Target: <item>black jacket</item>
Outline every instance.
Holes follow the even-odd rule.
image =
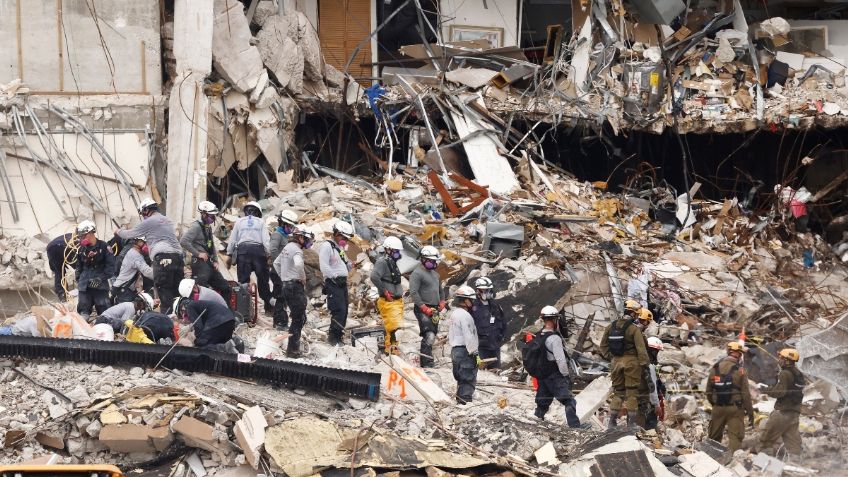
[[[115,257],[109,249],[107,243],[98,239],[95,244],[80,247],[78,253],[78,259],[76,263],[76,277],[78,288],[80,292],[86,292],[89,288],[93,281],[99,281],[99,286],[90,288],[95,289],[109,291],[109,285],[108,280],[115,275]]]
[[[210,330],[236,320],[233,312],[228,307],[212,301],[191,301],[186,306],[186,310],[190,322],[194,323],[195,342],[199,341],[203,342],[203,336],[206,331]]]
[[[502,343],[506,329],[506,322],[502,308],[494,299],[488,300],[488,304],[484,304],[481,300],[475,299],[471,314],[474,320],[477,331],[479,342],[479,347],[483,349],[492,350],[499,349]]]

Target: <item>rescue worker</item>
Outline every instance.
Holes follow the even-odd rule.
[[[144,236],[149,247],[152,264],[154,286],[160,301],[160,311],[166,311],[177,294],[178,283],[184,278],[184,262],[183,251],[177,238],[173,222],[159,212],[157,203],[150,198],[146,198],[139,204],[138,212],[143,220],[130,230],[116,228],[114,234],[124,239]]]
[[[139,329],[147,339],[154,344],[171,344],[177,339],[174,321],[167,314],[151,310],[143,311],[132,320],[127,320],[121,330],[128,342],[147,343],[136,333]]]
[[[500,368],[500,351],[506,327],[506,323],[502,307],[495,301],[492,281],[486,277],[481,277],[475,280],[474,288],[477,295],[471,313],[474,319],[480,345],[479,353],[482,360],[495,359],[485,363],[484,368]]]
[[[544,344],[548,365],[547,370],[537,377],[538,387],[535,398],[536,408],[534,415],[542,421],[553,402],[554,398],[564,406],[567,425],[573,428],[578,428],[582,427],[576,412],[576,403],[571,390],[571,381],[569,373],[569,364],[564,350],[562,338],[557,327],[559,320],[559,311],[553,306],[547,305],[541,311],[541,317],[545,324],[540,334],[540,339],[544,339]]]
[[[441,285],[440,278],[436,268],[441,257],[438,250],[434,247],[429,245],[421,248],[420,253],[420,263],[412,272],[409,279],[409,292],[414,305],[413,310],[419,325],[419,333],[421,337],[420,352],[420,364],[422,368],[433,367],[434,361],[432,347],[435,342],[441,313],[445,310],[446,306],[444,290]]]
[[[65,286],[63,283],[65,274],[65,266],[73,266],[76,262],[79,243],[75,229],[74,232],[64,234],[56,237],[47,244],[46,251],[49,267],[54,276],[54,292],[60,301],[66,301]]]
[[[147,262],[145,257],[149,252],[145,237],[141,236],[130,239],[131,245],[128,249],[121,262],[120,270],[112,286],[112,300],[114,304],[126,302],[132,302],[138,296],[137,283],[140,276],[152,280],[154,275],[152,268]]]
[[[463,405],[472,401],[476,385],[477,369],[481,366],[482,362],[478,352],[478,339],[473,317],[471,316],[470,311],[473,307],[476,293],[471,287],[463,285],[458,288],[454,295],[454,300],[457,307],[451,310],[448,337],[448,342],[451,348],[452,373],[457,383],[456,402]]]
[[[191,323],[194,334],[194,347],[234,354],[243,351],[243,342],[233,334],[237,325],[235,314],[228,307],[212,301],[194,301],[182,298],[175,304],[176,314]]]
[[[713,407],[709,428],[709,438],[721,443],[726,428],[729,440],[728,451],[730,455],[740,448],[745,435],[744,416],[748,416],[749,425],[753,425],[754,415],[748,383],[744,368],[741,367],[741,361],[745,348],[738,342],[734,341],[727,344],[727,350],[728,356],[714,365],[707,382],[706,391],[707,399]]]
[[[97,324],[105,323],[110,325],[116,334],[120,333],[126,321],[131,320],[139,314],[145,311],[152,310],[154,306],[154,299],[147,293],[143,292],[136,294],[132,301],[120,302],[107,309],[96,318],[94,323]]]
[[[230,286],[219,270],[218,256],[214,241],[212,227],[220,211],[212,202],[203,201],[198,204],[199,219],[193,222],[184,233],[180,240],[180,246],[191,254],[191,276],[198,285],[211,288],[227,298],[230,293]]]
[[[270,235],[270,255],[269,260],[272,264],[280,254],[283,248],[287,243],[295,227],[298,223],[298,217],[292,210],[283,210],[277,216],[277,226],[274,231]],[[288,320],[288,316],[285,309],[286,305],[282,297],[282,282],[275,268],[272,267],[270,274],[270,279],[273,286],[272,295],[273,309],[273,324],[275,328],[280,331],[288,330],[289,325]]]
[[[799,419],[805,383],[804,375],[797,369],[796,364],[800,357],[799,353],[796,349],[786,348],[779,351],[778,360],[781,369],[779,373],[776,385],[765,390],[766,394],[776,399],[774,410],[769,416],[759,442],[758,448],[769,454],[774,455],[774,446],[780,439],[788,454],[799,458],[802,451],[801,437],[799,431]]]
[[[270,236],[262,218],[262,212],[260,204],[256,202],[249,202],[243,208],[244,215],[235,222],[227,245],[228,265],[232,264],[231,260],[234,254],[237,268],[237,279],[240,284],[248,284],[252,273],[256,274],[258,293],[264,304],[266,311],[271,310],[271,295],[269,283],[269,272],[268,259],[270,252]]]
[[[109,295],[109,279],[113,277],[115,257],[109,249],[106,242],[96,237],[96,225],[91,221],[87,220],[80,223],[77,228],[77,234],[79,241],[78,259],[76,263],[76,279],[78,290],[78,299],[77,312],[86,319],[90,314],[93,306],[99,315],[111,306]]]
[[[181,297],[196,301],[211,301],[227,307],[228,304],[219,293],[212,289],[207,287],[201,286],[193,279],[183,279],[178,286],[178,290]]]
[[[331,239],[322,243],[318,251],[319,259],[319,267],[324,279],[323,291],[327,296],[327,306],[331,315],[331,320],[328,335],[328,343],[333,346],[341,344],[347,320],[349,301],[347,281],[348,275],[354,264],[346,257],[345,248],[354,235],[354,229],[350,223],[339,220],[333,226]]]
[[[649,374],[645,376],[639,390],[639,409],[638,424],[646,429],[656,429],[658,422],[664,420],[664,398],[666,391],[665,387],[657,372],[657,359],[659,351],[663,350],[664,345],[661,339],[655,336],[647,337],[646,343],[650,362],[648,368]]]
[[[306,278],[303,255],[303,250],[309,248],[313,245],[314,235],[306,230],[301,224],[293,228],[292,237],[274,262],[273,267],[280,278],[282,284],[281,291],[281,296],[291,318],[289,331],[291,335],[288,339],[287,356],[292,357],[301,357],[300,342],[302,329],[306,322],[306,316],[305,312],[307,301],[305,291]]]
[[[643,371],[649,363],[645,340],[641,330],[634,322],[633,316],[636,312],[632,306],[626,305],[625,315],[611,324],[605,329],[600,346],[602,357],[611,360],[611,370],[610,375],[613,387],[613,395],[609,404],[610,411],[608,423],[608,428],[613,428],[617,426],[617,422],[621,409],[625,409],[628,426],[635,426],[638,412],[638,392],[643,376]]]
[[[384,254],[378,258],[370,275],[371,282],[378,290],[377,308],[382,320],[385,332],[385,345],[384,350],[386,354],[398,354],[396,331],[403,322],[403,295],[404,291],[401,282],[402,277],[397,262],[401,257],[402,243],[398,237],[390,236],[384,239],[383,244]]]

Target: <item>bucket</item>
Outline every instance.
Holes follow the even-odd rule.
[[[276,359],[281,352],[279,344],[275,341],[267,337],[259,337],[257,340],[255,350],[253,355],[254,357],[270,359]]]
[[[97,339],[103,341],[114,341],[114,335],[115,335],[113,327],[109,324],[105,323],[101,323],[93,326],[92,328],[94,332]]]

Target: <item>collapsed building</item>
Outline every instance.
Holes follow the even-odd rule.
[[[417,470],[428,475],[618,475],[638,469],[645,475],[805,475],[842,469],[845,451],[839,448],[846,381],[841,327],[846,289],[845,151],[841,144],[846,103],[842,3],[658,2],[491,0],[482,2],[198,0],[119,2],[2,0],[2,91],[0,143],[0,290],[5,314],[34,318],[36,335],[53,338],[62,311],[29,305],[51,301],[44,243],[84,219],[94,219],[102,232],[136,220],[135,203],[150,195],[180,227],[194,219],[198,202],[213,199],[225,212],[216,232],[223,243],[242,203],[258,199],[268,215],[285,208],[296,210],[309,229],[322,237],[340,216],[356,226],[350,334],[360,345],[331,349],[323,343],[329,322],[311,255],[306,364],[381,375],[379,401],[372,403],[322,388],[271,380],[279,391],[197,372],[165,372],[131,354],[113,368],[90,363],[7,363],[0,380],[22,390],[3,402],[4,462],[44,458],[76,463],[120,459],[126,468],[174,465],[179,475],[227,472],[231,468],[309,476],[320,470],[382,472]],[[552,303],[567,316],[580,417],[602,427],[608,365],[597,353],[601,333],[629,297],[652,307],[658,322],[649,332],[666,340],[660,370],[671,386],[669,418],[660,431],[638,437],[563,430],[560,415],[541,423],[526,417],[533,401],[514,338],[504,345],[504,371],[481,374],[480,408],[461,409],[446,403],[453,383],[442,348],[437,369],[419,377],[415,322],[407,309],[399,361],[376,358],[379,324],[366,276],[384,235],[404,237],[403,273],[411,271],[421,244],[436,244],[447,257],[439,271],[450,289],[481,275],[491,276],[511,317],[510,337],[533,327],[541,307]],[[800,366],[815,381],[806,392],[803,428],[808,459],[792,467],[758,455],[739,455],[719,465],[721,452],[702,443],[710,408],[702,393],[707,368],[740,333],[756,344],[748,367],[752,381],[773,382],[775,347],[794,342],[808,357]],[[238,330],[261,360],[260,344],[281,341],[260,324]],[[86,378],[44,389],[55,367]],[[758,414],[766,417],[774,401],[758,395]],[[3,342],[3,356],[21,358],[21,350]],[[229,358],[204,371],[220,375]]]

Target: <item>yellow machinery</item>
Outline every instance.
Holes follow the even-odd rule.
[[[30,476],[51,477],[55,476],[62,477],[123,477],[123,473],[116,466],[101,464],[93,464],[89,465],[0,465],[0,477],[25,477]]]

